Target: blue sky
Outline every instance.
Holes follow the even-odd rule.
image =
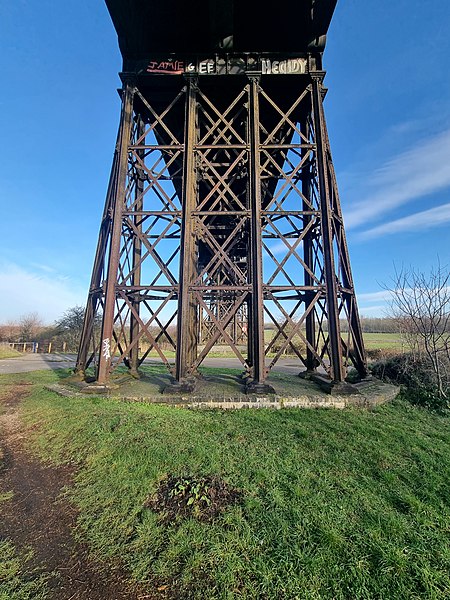
[[[18,0],[0,4],[0,67],[2,75],[2,93],[0,97],[0,210],[0,324],[35,310],[49,324],[71,306],[85,303],[119,117],[118,78],[121,62],[115,32],[102,0]],[[382,3],[377,0],[339,0],[328,38],[324,60],[329,90],[325,106],[361,314],[382,316],[387,299],[382,284],[390,285],[395,268],[412,265],[427,272],[440,259],[442,266],[450,263],[450,77],[447,64],[450,57],[450,5],[447,0],[394,0]]]

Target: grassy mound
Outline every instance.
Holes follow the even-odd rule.
[[[25,414],[34,448],[47,460],[80,464],[75,487],[69,493],[80,511],[78,533],[101,559],[121,559],[135,580],[148,582],[162,598],[223,599],[435,599],[450,597],[450,550],[448,532],[450,517],[450,451],[449,418],[400,402],[368,410],[291,410],[192,411],[161,406],[121,403],[102,398],[63,398],[43,389],[42,383],[56,379],[57,373],[29,374],[36,383],[35,391],[27,401]],[[206,509],[205,491],[212,483],[238,494],[236,501],[224,502],[213,518],[203,519],[195,512]],[[169,502],[175,498],[178,508],[174,518],[166,519],[161,514],[177,507]]]
[[[22,356],[22,354],[16,350],[4,344],[0,344],[0,359],[14,358]]]

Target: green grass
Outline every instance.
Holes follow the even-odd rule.
[[[36,571],[30,571],[26,565],[29,560],[32,556],[32,551],[28,550],[21,553],[17,552],[13,544],[8,539],[0,539],[0,600],[46,600],[48,591],[45,575],[36,573]],[[12,491],[0,492],[0,512],[1,514],[2,503],[13,500],[14,495]],[[4,465],[4,454],[1,448],[1,430],[0,432],[0,472]]]
[[[2,359],[13,358],[22,356],[22,354],[16,350],[13,349],[6,345],[2,344],[0,344],[0,359]]]
[[[365,346],[367,351],[376,350],[386,350],[402,352],[404,348],[399,334],[395,333],[363,333],[363,337]],[[235,358],[235,354],[230,347],[223,345],[215,345],[208,354],[208,358]],[[269,344],[276,332],[272,330],[265,329],[264,334],[265,345]],[[299,336],[294,336],[294,343],[304,351],[305,344]],[[164,354],[168,360],[175,359],[175,352],[171,350],[164,350]],[[151,350],[148,355],[149,358],[158,358],[159,356],[156,350]],[[245,355],[245,349],[244,345],[240,345],[240,349]],[[345,340],[347,334],[343,332],[342,336]],[[288,346],[287,352],[293,354]],[[284,338],[280,338],[279,342],[284,341]],[[270,356],[275,354],[271,351]]]
[[[80,468],[70,497],[80,510],[78,535],[88,542],[94,554],[103,559],[121,559],[133,578],[167,587],[168,597],[196,599],[400,600],[450,598],[450,452],[449,419],[399,402],[372,410],[290,410],[192,411],[152,405],[122,403],[104,398],[63,398],[43,389],[42,384],[56,380],[58,372],[27,374],[36,385],[24,408],[24,417],[30,427],[29,438],[35,450],[46,460],[78,463]],[[218,476],[242,492],[242,503],[230,507],[214,523],[204,523],[191,516],[166,525],[144,503],[167,473],[187,477]],[[14,381],[17,376],[0,377],[0,385]]]
[[[400,352],[404,350],[404,345],[399,334],[397,333],[363,333],[364,344],[367,350],[381,349],[381,350],[385,349],[392,350]]]
[[[31,556],[31,552],[19,555],[12,544],[6,540],[0,540],[0,600],[45,600],[48,596],[46,577],[26,570],[24,566]]]

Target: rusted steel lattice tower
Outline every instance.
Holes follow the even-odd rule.
[[[91,282],[77,366],[81,373],[94,364],[98,384],[106,384],[112,372],[124,363],[134,374],[153,348],[173,374],[175,385],[189,387],[202,361],[217,342],[231,347],[249,377],[248,391],[271,391],[265,379],[286,349],[297,356],[307,373],[325,370],[331,383],[343,383],[350,363],[364,376],[366,362],[338,193],[323,109],[324,97],[322,55],[336,0],[291,0],[286,11],[262,10],[258,2],[223,0],[144,2],[136,0],[106,0],[119,40],[123,60],[120,126]],[[264,328],[269,322],[275,331],[269,343],[264,340]]]

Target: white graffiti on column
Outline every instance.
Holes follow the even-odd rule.
[[[109,360],[111,356],[110,351],[110,339],[108,338],[103,339],[102,352],[103,357],[107,360]]]

